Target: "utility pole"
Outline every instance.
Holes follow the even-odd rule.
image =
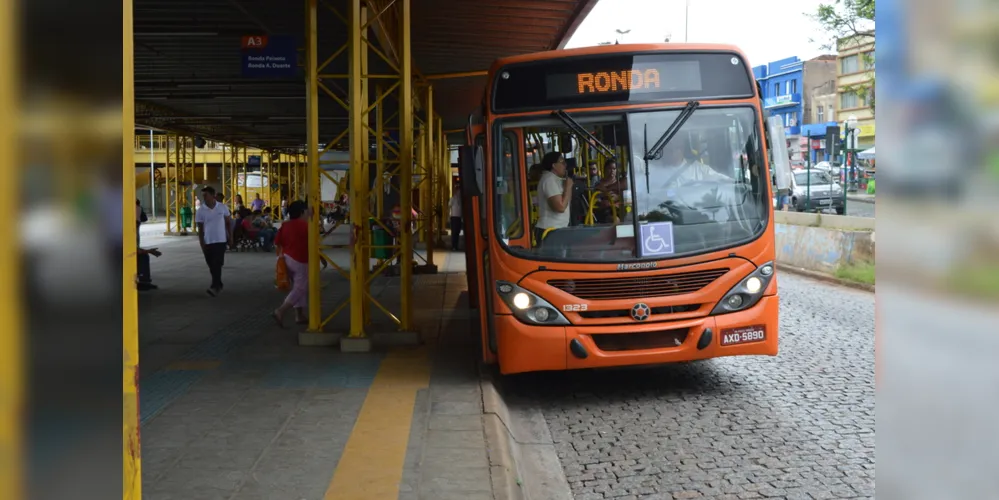
[[[689,42],[688,38],[689,29],[689,10],[690,0],[685,0],[685,34],[684,38],[685,43]]]

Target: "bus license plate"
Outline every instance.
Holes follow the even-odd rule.
[[[730,329],[722,330],[721,335],[721,346],[728,346],[756,342],[760,342],[765,340],[765,326],[761,325],[752,326]]]

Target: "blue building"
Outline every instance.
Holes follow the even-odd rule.
[[[800,158],[801,148],[799,142],[803,120],[803,102],[804,72],[805,62],[796,57],[790,57],[753,68],[754,76],[761,86],[763,97],[764,110],[768,117],[773,116],[780,116],[785,128],[785,134],[788,140],[788,148],[794,158]]]

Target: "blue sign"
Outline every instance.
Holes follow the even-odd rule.
[[[662,222],[660,223],[652,223],[640,225],[641,250],[640,255],[642,257],[674,254],[673,229],[672,222]]]
[[[291,36],[244,36],[242,40],[242,73],[244,77],[259,78],[282,78],[295,77],[299,75],[298,67],[296,38]]]
[[[252,155],[247,157],[247,166],[255,166],[259,167],[261,164],[261,156],[257,155]]]

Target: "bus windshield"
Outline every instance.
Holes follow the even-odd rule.
[[[677,118],[681,108],[592,113],[572,112],[573,120],[609,148],[597,148],[556,117],[501,121],[502,135],[494,169],[496,191],[493,198],[496,229],[505,248],[516,255],[549,261],[622,263],[673,258],[718,250],[755,240],[764,230],[769,212],[769,190],[756,115],[752,106],[697,108],[657,156],[645,154]],[[559,197],[568,175],[575,178],[568,208],[559,213]],[[545,170],[541,158],[557,150],[567,166]],[[523,138],[527,157],[521,161],[513,156],[513,141]],[[520,196],[514,186],[526,187],[527,197]]]

